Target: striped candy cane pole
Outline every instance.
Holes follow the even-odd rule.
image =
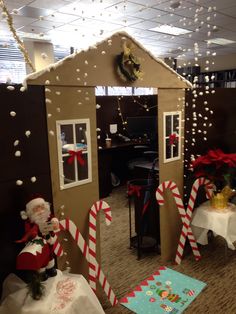
[[[177,186],[174,182],[170,181],[166,181],[159,185],[159,186],[156,191],[156,198],[160,206],[164,204],[164,200],[163,195],[165,189],[169,189],[171,190],[175,200],[175,202],[179,211],[183,225],[184,233],[183,230],[182,230],[178,247],[175,260],[177,264],[180,264],[182,259],[183,251],[186,240],[186,237],[188,237],[191,246],[196,260],[199,260],[200,256],[200,253],[198,249],[197,244],[191,229],[190,224],[192,213],[191,209],[190,211],[191,206],[188,206],[188,208],[187,213],[185,210],[182,199]],[[195,193],[196,193],[200,185],[199,184],[197,188],[197,183],[194,187]],[[195,199],[194,200],[194,201],[192,205],[194,205]],[[209,182],[209,181],[205,183],[205,184]],[[208,195],[210,195],[209,193],[208,191]],[[190,201],[193,201],[193,197],[192,200]],[[195,197],[196,199],[196,194]]]
[[[56,256],[60,257],[63,256],[64,251],[63,250],[62,246],[58,240],[57,235],[58,233],[55,234],[56,240],[53,245],[53,252],[54,252]]]
[[[82,253],[88,262],[89,262],[89,251],[88,246],[85,241],[82,235],[79,231],[75,224],[71,220],[67,219],[60,221],[60,229],[69,231],[69,232],[73,238],[76,242]],[[117,305],[118,301],[111,287],[97,261],[95,259],[95,268],[99,270],[98,271],[97,277],[103,289],[112,305],[112,306]]]
[[[198,190],[201,185],[204,185],[206,188],[206,193],[208,198],[210,196],[210,192],[209,187],[210,181],[204,178],[197,178],[193,184],[190,195],[189,199],[185,216],[182,221],[183,221],[183,225],[176,254],[175,261],[178,264],[180,264],[183,256],[183,252],[186,241],[187,236],[188,238],[191,246],[196,260],[199,260],[201,257],[196,241],[191,229],[190,225],[195,202]],[[183,210],[181,215],[185,214]]]
[[[105,220],[107,225],[110,225],[112,218],[111,213],[111,209],[108,204],[104,201],[99,201],[95,202],[92,206],[90,210],[89,217],[89,283],[94,292],[96,291],[96,278],[98,271],[96,267],[96,230],[97,216],[98,212],[102,209],[104,211],[105,215]]]

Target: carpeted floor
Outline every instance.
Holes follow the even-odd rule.
[[[206,246],[200,246],[202,257],[201,261],[196,262],[192,254],[187,254],[179,267],[170,262],[163,264],[161,262],[160,256],[155,253],[150,253],[144,256],[138,261],[135,249],[129,249],[129,231],[128,208],[128,202],[126,196],[126,188],[123,186],[113,190],[112,195],[104,199],[111,206],[113,220],[111,226],[106,226],[104,219],[100,215],[101,235],[101,246],[102,268],[119,300],[122,297],[144,279],[150,275],[161,266],[166,266],[180,272],[207,283],[207,287],[185,311],[186,314],[192,313],[231,314],[236,314],[236,299],[234,294],[236,290],[236,252],[227,248],[224,240],[220,237],[212,238],[210,243]],[[120,305],[112,307],[103,294],[101,302],[107,314],[115,314],[130,313],[132,312]]]

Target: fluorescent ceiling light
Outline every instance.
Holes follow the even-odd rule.
[[[207,41],[209,44],[215,43],[214,44],[222,45],[226,45],[235,43],[235,41],[230,40],[223,38],[214,38]]]
[[[149,29],[149,30],[162,33],[173,35],[179,35],[186,34],[192,32],[192,31],[186,29],[175,27],[174,27],[167,25],[163,25],[156,27]]]

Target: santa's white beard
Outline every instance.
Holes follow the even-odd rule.
[[[45,231],[46,225],[47,227],[47,222],[50,216],[50,209],[49,204],[46,204],[44,210],[36,213],[32,213],[30,217],[31,222],[36,223],[38,225],[41,232],[44,233]]]

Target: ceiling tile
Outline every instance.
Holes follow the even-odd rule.
[[[53,13],[53,10],[44,9],[31,7],[29,6],[25,6],[18,10],[18,16],[20,15],[26,17],[34,18],[37,19],[41,16],[46,16]]]
[[[77,18],[78,20],[78,16],[68,14],[58,13],[60,12],[56,12],[47,16],[45,16],[45,19],[50,21],[57,22],[69,23],[76,20]]]
[[[60,26],[64,25],[63,24],[62,22],[54,22],[50,21],[43,19],[45,20],[38,20],[35,22],[31,23],[32,26],[42,27],[49,28],[54,28]]]
[[[47,33],[49,29],[40,27],[34,27],[30,25],[29,26],[25,26],[17,29],[17,31],[29,33],[40,34],[45,34]]]
[[[127,14],[137,12],[142,9],[146,7],[145,6],[138,4],[130,2],[126,2],[122,1],[120,3],[113,5],[107,8],[106,10],[110,12],[116,12],[118,11],[123,14]]]
[[[37,0],[30,3],[30,5],[31,7],[42,8],[54,10],[56,10],[63,6],[64,6],[68,3],[63,0],[49,0],[51,1],[45,0]]]

